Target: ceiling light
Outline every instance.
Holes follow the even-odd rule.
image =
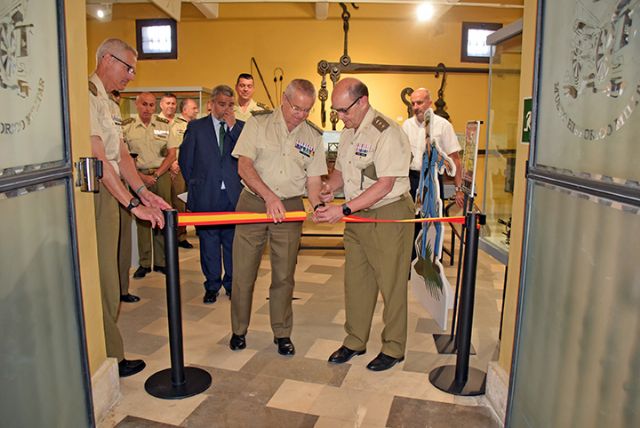
[[[101,19],[104,18],[105,14],[104,10],[100,9],[98,9],[96,15],[97,13],[97,17]]]
[[[416,12],[418,21],[423,22],[428,21],[433,17],[434,13],[434,8],[432,4],[430,3],[421,3],[417,8]]]

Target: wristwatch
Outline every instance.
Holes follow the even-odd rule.
[[[352,211],[346,203],[345,203],[341,205],[342,209],[342,212],[344,216],[348,216],[352,214]]]
[[[130,211],[134,208],[138,207],[141,203],[140,199],[133,197],[130,201],[128,206],[125,208],[129,211]]]

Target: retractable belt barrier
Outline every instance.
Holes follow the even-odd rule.
[[[272,222],[273,218],[264,213],[242,212],[199,212],[195,213],[178,213],[178,226],[228,225],[233,224],[244,224]],[[384,219],[372,219],[353,215],[342,217],[342,222],[349,223],[412,223],[439,222],[465,224],[465,216],[428,218],[416,219],[398,219],[394,220]],[[285,213],[284,222],[297,222],[304,221],[308,218],[308,213],[304,211],[291,211]]]

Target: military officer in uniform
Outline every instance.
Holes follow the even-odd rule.
[[[410,197],[408,175],[411,152],[409,141],[399,126],[369,105],[367,85],[356,79],[346,78],[337,83],[332,94],[332,108],[343,122],[345,128],[341,134],[335,168],[323,189],[323,202],[328,202],[332,191],[343,187],[347,202],[341,206],[335,204],[317,207],[313,220],[333,223],[352,213],[371,219],[413,219],[413,204]],[[345,258],[345,295],[346,317],[345,328],[347,335],[341,347],[328,358],[331,363],[344,363],[354,356],[365,354],[378,293],[381,293],[384,301],[382,341],[382,350],[367,366],[370,370],[379,371],[388,369],[404,359],[407,331],[407,280],[409,273],[413,225],[406,223],[347,223],[344,234]]]
[[[161,111],[158,116],[169,121],[169,124],[173,124],[176,115],[177,103],[177,98],[175,94],[171,93],[165,93],[161,98],[159,105]]]
[[[327,173],[326,159],[321,138],[322,130],[306,120],[315,101],[315,88],[310,81],[295,78],[287,87],[283,95],[283,104],[274,111],[254,112],[252,117],[247,121],[232,154],[238,158],[238,170],[245,187],[240,195],[236,210],[240,211],[265,213],[273,219],[272,223],[237,225],[233,246],[233,289],[231,310],[232,328],[230,348],[234,350],[246,348],[245,336],[249,325],[254,285],[265,244],[269,239],[272,274],[269,296],[271,326],[279,354],[292,356],[296,350],[290,338],[293,321],[292,307],[291,303],[294,285],[294,275],[302,227],[300,222],[282,223],[286,212],[304,210],[302,199],[306,187],[309,200],[314,206],[320,203],[321,176]]]
[[[238,97],[237,102],[234,107],[234,113],[237,119],[246,122],[251,116],[252,112],[259,111],[270,110],[266,105],[253,100],[253,95],[255,91],[253,75],[246,73],[242,73],[238,76],[235,88]]]
[[[107,94],[114,90],[123,90],[135,76],[137,51],[120,39],[107,39],[99,47],[96,54],[97,66],[89,80],[90,124],[92,155],[102,162],[103,168],[102,187],[94,196],[100,281],[105,339],[107,356],[118,359],[119,376],[124,377],[138,373],[146,366],[143,360],[125,360],[122,337],[117,325],[120,292],[118,266],[118,245],[120,222],[119,204],[124,206],[137,218],[148,221],[154,226],[164,227],[163,215],[160,210],[171,208],[166,202],[147,189],[138,175],[133,161],[124,143],[120,126],[115,122],[112,113],[112,103]],[[121,177],[135,190],[137,197],[133,197],[127,188],[122,184]]]
[[[171,204],[180,212],[185,212],[185,203],[177,197],[186,191],[186,185],[177,160],[179,153],[179,146],[182,144],[185,131],[189,122],[197,118],[199,111],[198,105],[192,98],[182,99],[179,105],[180,113],[174,120],[170,130],[169,139],[169,145],[176,148],[176,159],[172,164],[170,170],[170,176],[172,185],[171,192]],[[185,225],[178,227],[178,246],[183,248],[190,249],[194,247],[187,239],[187,233]]]
[[[138,95],[135,103],[138,114],[137,118],[130,118],[123,121],[124,129],[124,136],[131,152],[137,153],[136,165],[140,177],[147,188],[169,202],[171,198],[171,180],[168,171],[171,165],[176,160],[176,148],[169,145],[169,135],[170,127],[169,120],[154,114],[155,108],[155,96],[147,92]],[[137,279],[141,278],[151,271],[151,265],[154,271],[165,273],[164,247],[164,236],[157,231],[151,230],[150,223],[136,219],[137,229],[139,260],[139,266],[133,276]]]

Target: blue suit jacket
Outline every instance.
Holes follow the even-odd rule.
[[[225,135],[224,148],[224,153],[221,155],[211,116],[207,115],[188,124],[180,149],[178,162],[187,186],[188,194],[187,209],[193,212],[221,211],[221,185],[223,180],[227,194],[235,207],[243,187],[238,174],[238,160],[230,155],[233,150],[244,125],[244,121],[237,121],[231,130]]]

